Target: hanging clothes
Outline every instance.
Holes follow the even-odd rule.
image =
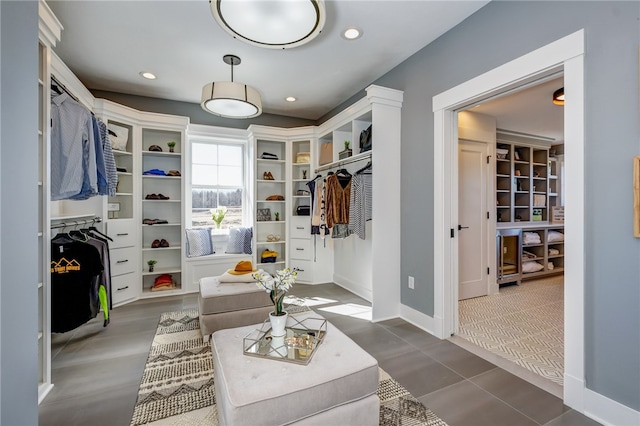
[[[112,149],[111,143],[107,126],[103,121],[97,119],[102,146],[104,153],[104,161],[106,170],[108,185],[108,195],[112,197],[116,195],[116,191],[118,179],[117,172],[117,168],[114,155]]]
[[[332,233],[332,238],[344,238],[349,235],[348,229],[350,197],[351,191],[351,175],[345,169],[341,169],[336,174],[332,174],[327,177],[325,194],[326,198],[326,223],[329,228],[333,228]]]
[[[324,222],[324,189],[322,177],[323,176],[319,175],[311,181],[307,182],[307,186],[309,187],[311,199],[311,235],[321,235],[321,229],[323,230],[322,234],[326,235],[330,233],[326,225],[321,227]]]
[[[51,331],[57,333],[67,332],[76,328],[95,317],[99,310],[99,296],[100,276],[103,269],[103,265],[98,249],[86,243],[74,239],[68,234],[59,234],[51,240]]]
[[[101,137],[101,127],[98,121],[89,110],[76,101],[67,93],[62,93],[51,98],[51,200],[59,200],[66,199],[83,200],[96,195],[115,195],[115,186],[117,182],[117,170],[115,170],[115,160],[108,144],[108,138]]]
[[[371,206],[372,196],[372,185],[371,162],[355,173],[351,180],[351,192],[349,214],[349,232],[358,235],[360,239],[366,239],[366,221],[372,220],[372,210]]]

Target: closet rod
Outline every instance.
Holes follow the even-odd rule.
[[[87,224],[92,224],[99,223],[103,220],[99,217],[95,217],[93,218],[87,219],[73,220],[71,224],[71,222],[62,222],[54,224],[53,223],[50,227],[51,229],[64,228],[72,226],[77,226]]]
[[[79,99],[68,90],[65,85],[60,82],[55,76],[56,75],[51,74],[51,80],[61,89],[77,102],[79,102]]]
[[[351,163],[367,159],[371,159],[371,151],[366,151],[368,152],[358,154],[355,156],[351,157],[318,167],[315,171],[316,174],[322,171],[327,170],[345,165]]]

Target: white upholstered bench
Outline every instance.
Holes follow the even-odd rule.
[[[219,425],[281,425],[285,424],[308,425],[379,425],[379,399],[377,395],[379,376],[377,361],[329,322],[326,335],[307,366],[282,361],[252,357],[243,354],[243,338],[260,324],[216,331],[211,340],[214,365],[216,399]],[[315,313],[304,313],[301,317],[306,315],[318,317]]]
[[[274,308],[267,292],[260,289],[253,283],[220,283],[217,277],[207,277],[199,279],[200,290],[198,300],[200,326],[205,342],[209,339],[210,334],[218,330],[252,324],[259,323],[268,318],[268,313]]]

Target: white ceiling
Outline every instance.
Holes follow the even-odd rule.
[[[264,112],[315,120],[346,100],[488,3],[484,0],[461,1],[401,0],[326,0],[327,21],[322,33],[314,40],[300,47],[284,50],[263,49],[234,39],[215,23],[207,0],[187,1],[68,1],[48,0],[49,5],[64,27],[62,38],[55,51],[88,88],[183,101],[200,104],[201,88],[210,81],[230,81],[230,66],[222,61],[223,54],[238,55],[243,62],[234,68],[234,80],[251,85],[261,92]],[[363,29],[363,37],[349,42],[341,36],[341,31],[352,24]],[[156,81],[148,81],[138,75],[142,71],[151,71],[159,77]],[[290,104],[283,99],[287,96],[295,96],[299,101]]]
[[[485,5],[489,1],[379,0],[326,0],[327,22],[321,34],[306,45],[286,50],[264,49],[234,39],[215,23],[207,0],[68,1],[48,0],[49,5],[64,27],[56,52],[88,88],[195,103],[199,104],[202,87],[208,82],[230,80],[230,67],[221,60],[224,54],[236,54],[243,62],[234,68],[234,80],[251,85],[261,92],[264,112],[316,120],[386,73]],[[487,102],[472,111],[496,116],[499,128],[550,137],[562,142],[563,123],[562,108],[551,104],[551,94],[563,84],[560,79]],[[363,29],[363,36],[355,41],[346,41],[340,32],[351,24]],[[159,77],[149,82],[138,75],[140,71],[152,71]],[[284,98],[291,95],[299,99],[294,103],[285,102]]]
[[[469,109],[471,112],[484,114],[492,116],[496,119],[498,128],[553,139],[553,141],[548,141],[551,145],[564,143],[564,107],[552,104],[553,93],[564,85],[562,76],[560,77],[488,101]]]

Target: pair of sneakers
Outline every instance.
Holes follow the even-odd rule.
[[[167,240],[163,239],[160,240],[156,239],[152,242],[151,247],[154,248],[165,248],[170,246],[170,245]]]

